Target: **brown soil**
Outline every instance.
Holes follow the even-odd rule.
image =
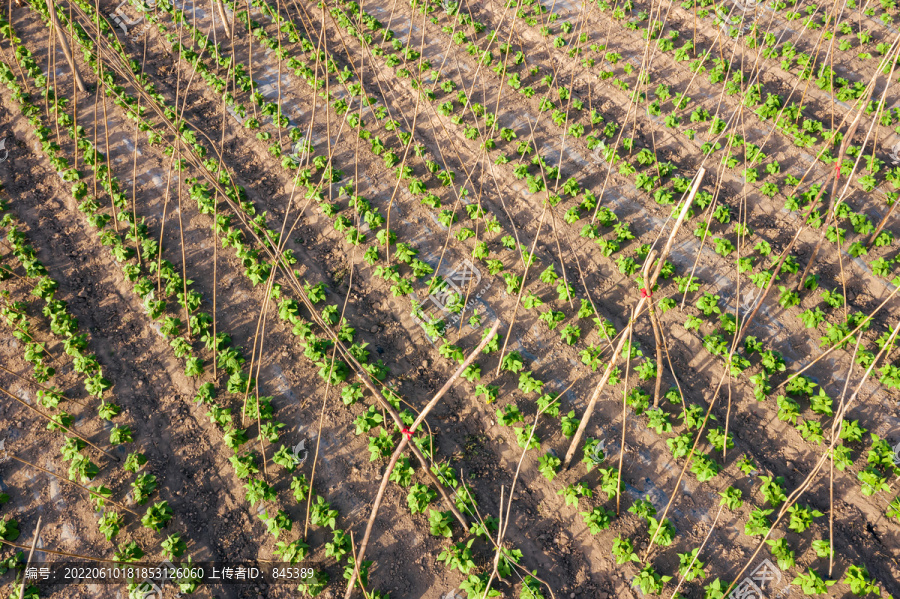
[[[0,131],[10,155],[0,166],[5,199],[80,324],[112,385],[112,399],[124,409],[115,424],[128,424],[160,485],[153,501],[167,500],[176,515],[164,533],[182,532],[194,561],[273,559],[274,543],[233,472],[221,431],[192,400],[198,388],[85,220],[65,184],[45,159],[29,126],[4,90],[0,107]],[[675,494],[669,517],[677,532],[673,546],[655,549],[650,561],[661,575],[678,577],[679,554],[700,546],[719,510],[719,492],[732,485],[742,490],[745,502],[739,510],[724,509],[701,554],[709,579],[682,585],[683,596],[703,597],[702,585],[718,577],[730,583],[747,563],[760,539],[743,533],[751,509],[763,505],[758,476],[784,477],[788,495],[800,485],[824,450],[777,417],[774,391],[765,402],[755,402],[748,377],[759,370],[756,358],[752,369],[726,386],[712,413],[734,437],[718,476],[702,484],[673,457],[666,440],[629,408],[625,420],[621,510],[609,529],[592,536],[579,513],[600,506],[617,509],[600,489],[600,474],[579,464],[548,482],[538,471],[538,452],[527,453],[516,486],[506,544],[522,551],[521,565],[545,581],[556,597],[639,597],[631,582],[640,565],[617,566],[609,550],[618,535],[633,539],[641,556],[649,538],[644,520],[626,510],[638,499],[649,499],[660,513]],[[481,283],[468,290],[487,323],[500,317],[504,336],[515,312],[509,343],[548,391],[563,392],[560,413],[581,416],[601,373],[582,364],[580,350],[605,343],[586,322],[574,347],[560,341],[560,329],[575,320],[579,299],[588,298],[621,331],[639,291],[592,242],[562,220],[569,201],[547,212],[507,165],[499,165],[436,107],[454,95],[435,90],[439,101],[418,103],[415,88],[329,20],[319,34],[340,68],[351,63],[363,76],[364,85],[427,150],[425,157],[457,171],[456,187],[430,189],[452,208],[462,187],[528,249],[537,240],[528,283],[549,307],[566,312],[567,320],[552,331],[506,291],[506,284],[479,263]],[[169,173],[170,158],[139,133],[137,168],[133,172],[135,127],[113,103],[93,105],[96,79],[76,52],[91,92],[75,94],[62,51],[55,51],[56,88],[78,106],[78,122],[99,141],[127,191],[136,175],[135,210],[167,250],[167,258],[203,292],[208,313],[215,289],[217,322],[249,356],[256,338],[266,289],[249,284],[232,250],[214,250],[210,216],[201,214]],[[319,447],[313,487],[340,512],[338,526],[361,538],[386,461],[369,461],[367,435],[354,435],[354,420],[371,403],[371,397],[348,408],[322,382],[300,343],[269,305],[259,379],[260,394],[273,396],[284,443]],[[390,368],[389,380],[408,405],[419,410],[455,369],[412,317],[410,297],[397,297],[362,259],[365,246],[354,249],[315,206],[308,206],[286,246],[295,251],[299,280],[326,281],[329,304],[337,304],[370,351]],[[272,228],[298,217],[290,176],[252,133],[223,111],[221,99],[171,53],[169,43],[144,21],[118,36],[133,59],[146,55],[144,70],[170,105],[187,97],[183,117],[217,145],[222,137],[224,162]],[[278,95],[293,123],[309,126],[316,149],[334,144],[334,162],[386,216],[396,235],[443,275],[471,256],[475,240],[459,241],[401,184],[395,195],[396,176],[302,80],[283,67]],[[428,419],[437,462],[450,463],[475,492],[480,515],[499,515],[522,454],[512,429],[499,425],[495,409],[516,403],[530,425],[536,412],[533,394],[522,394],[512,373],[496,376],[497,352],[480,360],[483,382],[500,385],[499,401],[489,406],[474,396],[475,383],[457,382]],[[863,497],[856,474],[866,466],[869,438],[852,445],[854,465],[835,474],[833,503],[826,473],[799,501],[827,514],[802,533],[777,528],[797,553],[797,566],[784,573],[779,589],[810,567],[826,577],[829,562],[814,556],[812,540],[829,538],[829,510],[834,519],[835,580],[853,563],[867,568],[886,593],[900,593],[900,524],[884,514],[897,489]],[[500,85],[500,80],[440,30],[454,21],[438,10],[436,26],[403,3],[366,3],[363,8],[414,45],[448,78],[474,85],[470,99],[498,112],[498,123],[534,140],[548,158],[559,158],[562,129],[539,109],[541,92],[529,99]],[[370,542],[371,586],[400,597],[454,598],[465,577],[435,559],[452,541],[430,535],[427,515],[410,515],[404,488],[390,484]],[[10,459],[0,463],[0,490],[12,496],[0,513],[20,521],[20,543],[29,543],[39,516],[42,520],[41,547],[110,559],[116,547],[97,531],[97,515],[82,491]],[[612,121],[626,122],[629,97],[517,19],[510,25],[513,11],[494,3],[473,10],[474,19],[513,35],[529,66],[539,66]],[[575,176],[631,225],[636,238],[621,245],[624,255],[668,232],[670,207],[658,205],[624,176],[594,158],[584,139],[565,138],[564,178]],[[783,210],[784,192],[770,199],[743,185],[740,169],[721,169],[718,154],[703,163],[710,171],[703,185],[737,214],[743,199],[755,237],[740,250],[744,256],[760,238],[783,250],[802,222],[797,212]],[[695,295],[660,318],[685,401],[706,407],[724,366],[702,346],[714,323],[708,320],[698,334],[681,326],[688,315],[698,315]],[[679,233],[671,258],[680,276],[695,268],[707,290],[744,315],[759,291],[735,267],[692,234],[697,218]],[[774,289],[749,332],[783,355],[791,374],[825,351],[797,315],[822,303],[817,293],[802,293],[802,304],[783,310]],[[823,287],[837,288],[843,273],[850,311],[872,312],[895,287],[867,265],[875,258],[896,256],[894,247],[872,248],[863,262],[826,243],[813,270]],[[0,283],[12,301],[27,301],[30,320],[62,364],[51,383],[85,407],[69,405],[78,432],[105,447],[109,433],[27,287],[17,278]],[[1,439],[9,452],[66,476],[58,448],[63,439],[23,405],[0,401]],[[847,417],[894,445],[900,442],[900,395],[872,379],[865,383]],[[659,161],[672,160],[688,178],[702,163],[700,133],[694,141],[642,113],[635,124],[635,146],[656,148]],[[725,96],[668,54],[656,53],[652,78],[692,97],[712,114],[729,115],[740,107],[740,98]],[[798,178],[812,164],[811,182],[825,182],[828,169],[750,112],[740,132]],[[278,469],[271,480],[295,525],[287,540],[303,538],[333,579],[322,597],[343,597],[342,568],[324,554],[331,532],[316,526],[303,533],[305,509],[290,498],[290,476]],[[621,445],[623,382],[605,391],[586,434],[605,441],[606,467],[616,466]],[[607,47],[639,67],[645,44],[639,35],[594,8],[586,16],[593,42],[611,36]],[[852,347],[833,352],[806,372],[838,403],[852,361]],[[278,60],[245,34],[234,41],[234,53],[260,82],[278,80]],[[12,22],[40,65],[48,64],[48,32],[32,10],[14,6]],[[200,589],[199,596],[293,597],[298,593],[287,586]],[[97,455],[101,482],[129,506],[130,475]],[[27,378],[31,369],[7,326],[0,338],[0,363]],[[761,63],[763,91],[788,96],[796,81],[772,60]],[[545,450],[563,456],[569,444],[557,421],[544,417],[535,430]],[[160,538],[129,516],[120,538],[137,541],[156,562]],[[854,186],[847,202],[877,223],[887,211],[882,201]],[[550,264],[575,287],[574,305],[563,301],[537,277]],[[478,228],[508,272],[524,272],[521,255]],[[899,303],[893,299],[863,336],[867,347],[894,325]],[[114,597],[125,589],[80,585],[54,591],[58,597]],[[447,338],[467,352],[478,344],[482,328],[464,325],[452,328]],[[692,12],[675,6],[667,22],[687,40],[694,28]],[[34,404],[36,387],[1,372],[2,387]],[[654,336],[646,316],[634,328],[634,339],[646,355],[655,355]],[[843,68],[865,82],[876,73],[871,62],[851,55]],[[794,252],[803,269],[820,232],[806,228]],[[830,94],[810,88],[807,110],[831,117]],[[558,491],[580,481],[595,491],[573,508]],[[493,551],[478,540],[474,558],[478,571],[491,571]],[[889,163],[892,129],[877,125],[879,157]],[[719,29],[701,20],[696,46],[711,47]],[[757,476],[743,476],[734,463],[745,454],[757,463]],[[209,10],[184,8],[205,32],[211,24]],[[498,585],[503,596],[515,596],[521,586],[515,576]],[[369,111],[365,119],[375,134],[394,139]],[[803,401],[803,417],[821,420],[827,436],[832,419],[815,416]],[[670,281],[653,295],[682,298]],[[278,30],[255,9],[253,15],[273,38]],[[566,5],[555,11],[577,23],[579,9]],[[842,581],[828,590],[830,597],[851,596]],[[684,432],[675,406],[665,405],[678,433]],[[321,17],[312,3],[304,3],[313,29]],[[342,181],[327,191],[343,208]],[[733,229],[713,221],[711,235],[724,236]],[[428,303],[426,285],[417,282],[414,297]],[[632,374],[627,387],[653,388]],[[112,14],[118,4],[104,0],[100,11]],[[666,364],[663,391],[675,383]],[[850,377],[852,392],[862,373],[857,366]],[[60,145],[72,155],[74,145],[64,135]],[[836,105],[836,122],[851,112]],[[312,457],[300,469],[312,477]],[[282,13],[302,22],[293,6]],[[752,568],[771,554],[763,548]],[[898,232],[894,215],[886,230]]]

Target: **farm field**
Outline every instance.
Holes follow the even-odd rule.
[[[804,0],[616,0],[398,1],[390,0],[14,0],[0,12],[0,597],[337,597],[454,599],[900,597],[900,195],[900,12],[892,0],[815,3]],[[178,574],[102,581],[90,569],[163,566]],[[212,569],[248,565],[267,572],[253,581],[210,578]],[[89,569],[66,583],[39,574],[65,565]]]

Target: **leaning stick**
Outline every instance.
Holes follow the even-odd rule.
[[[500,326],[499,318],[481,342],[469,355],[422,410],[412,425],[403,431],[403,436],[393,454],[383,476],[373,504],[372,509],[358,553],[354,560],[354,564],[360,564],[364,558],[370,535],[392,471],[416,429],[419,425],[460,376],[464,370],[470,366],[488,343],[492,340]],[[344,599],[348,599],[352,594],[357,573],[355,568],[348,583]]]
[[[626,325],[625,334],[633,327],[635,320],[643,308],[645,302],[649,300],[649,293],[658,278],[667,257],[673,245],[677,233],[685,219],[705,174],[705,168],[701,167],[695,177],[694,183],[677,219],[670,235],[661,253],[656,267],[648,280],[649,289],[647,294],[642,294],[634,310],[634,318]],[[598,399],[614,368],[627,336],[623,334],[615,348],[608,364],[590,399],[587,407],[576,432],[571,442],[563,464],[563,469],[568,469],[583,436]],[[648,261],[648,269],[653,267]]]
[[[369,599],[369,595],[366,591],[362,580],[359,576],[359,570],[360,566],[359,561],[354,558],[353,567],[353,571],[347,591],[348,596],[351,591],[353,585],[357,578],[360,578],[359,585],[365,598],[365,599]],[[356,555],[355,542],[353,532],[351,530],[350,535],[351,549],[354,555]]]
[[[887,223],[897,206],[896,201],[890,208],[872,234],[869,240],[866,245],[867,249],[871,248],[872,245]]]
[[[56,33],[61,47],[72,72],[76,85],[81,92],[86,92],[86,87],[78,70],[69,46],[68,41],[59,25],[53,0],[47,0],[47,5],[52,26]]]
[[[650,318],[655,340],[656,348],[657,367],[653,406],[658,408],[661,389],[661,385],[663,373],[663,358],[662,354],[663,350],[659,319],[656,313],[652,300],[649,304],[649,310]],[[652,294],[652,287],[649,281],[649,267],[644,273],[644,288],[648,294]],[[650,253],[648,260],[648,264],[653,264],[656,251]]]
[[[27,572],[30,563],[40,534],[41,528],[42,517],[39,516],[37,523],[35,532],[30,549],[26,564],[25,572]],[[24,599],[25,592],[28,579],[23,573],[23,579],[19,594],[19,599]]]
[[[99,493],[95,490],[63,477],[49,470],[11,454],[8,457],[26,465],[37,469],[56,478],[61,481],[75,486],[87,492],[92,496],[96,496],[105,501],[139,518],[141,515],[125,506]]]
[[[121,461],[120,458],[104,450],[81,435],[70,429],[43,412],[35,408],[26,402],[11,393],[1,386],[0,391],[30,410],[31,410],[68,433],[76,437],[111,459],[117,462]]]
[[[717,514],[704,539],[688,566],[688,568],[684,575],[679,575],[679,581],[670,599],[674,599],[679,596],[678,590],[679,591],[684,581],[687,574],[698,559],[700,554],[705,546],[715,528],[724,507],[724,503],[720,503]]]
[[[215,0],[215,4],[217,8],[225,30],[225,33],[228,38],[232,38],[232,33],[231,29],[223,4],[222,0]]]
[[[616,516],[620,515],[621,484],[622,468],[626,442],[627,422],[627,393],[628,387],[629,367],[631,363],[630,357],[632,345],[632,339],[633,327],[628,327],[628,332],[627,336],[629,349],[629,358],[626,363],[622,404],[622,430],[617,470],[616,495]],[[633,321],[635,316],[634,310],[632,311],[630,320]]]
[[[23,376],[0,365],[0,370],[12,375],[23,381],[24,381],[36,386],[45,391],[49,391],[53,392],[55,390],[31,378]],[[71,401],[86,408],[86,405],[74,399],[63,396],[60,392],[60,396],[69,401]]]
[[[117,561],[113,559],[101,558],[48,549],[44,548],[41,548],[41,552],[60,556],[80,559],[97,562],[108,563],[129,563],[124,561]],[[0,544],[19,549],[29,549],[29,546],[15,543],[0,538]]]

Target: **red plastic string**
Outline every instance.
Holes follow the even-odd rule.
[[[405,435],[407,439],[407,440],[411,440],[413,436],[413,432],[406,428],[401,429],[401,433]]]
[[[648,292],[646,289],[642,288],[640,289],[641,297],[642,298],[648,298],[652,296],[652,292]]]

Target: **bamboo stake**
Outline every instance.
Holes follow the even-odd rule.
[[[101,558],[56,550],[41,548],[40,552],[45,553],[100,563],[112,563],[120,564],[134,563],[123,560],[118,560],[110,558]],[[8,541],[0,538],[0,544],[19,549],[28,549],[28,545],[22,545]],[[253,560],[264,563],[281,563],[274,560],[268,560],[255,557]]]
[[[836,161],[836,170],[830,175],[833,180],[826,220],[816,245],[811,253],[808,263],[799,279],[797,290],[801,289],[815,262],[816,257],[823,243],[828,225],[832,222],[833,213],[840,175],[840,167],[849,145],[857,129],[864,111],[862,105],[855,118],[850,125],[846,134],[842,141]],[[816,199],[810,206],[815,206],[824,192],[827,185],[823,184],[818,193]],[[875,86],[873,86],[867,95],[863,106],[867,105]]]
[[[568,469],[583,436],[600,395],[604,387],[611,375],[627,336],[623,334],[611,356],[610,361],[592,395],[578,428],[571,442],[563,464],[563,469]],[[686,217],[689,209],[698,190],[706,171],[702,166],[696,176],[693,185],[663,250],[659,255],[658,265],[654,270],[648,284],[652,286],[657,279],[674,242],[675,237]],[[649,295],[643,294],[635,306],[633,319],[628,323],[626,329],[632,329],[635,320],[643,308],[645,301],[650,300]],[[648,264],[647,269],[652,268],[652,264]]]
[[[61,551],[47,549],[41,547],[40,552],[67,557],[82,559],[89,561],[108,563],[128,563],[126,562],[117,562],[113,560],[88,556]],[[0,544],[19,549],[29,549],[29,546],[15,543],[0,538]]]
[[[232,32],[229,21],[226,14],[223,4],[222,0],[215,0],[215,4],[218,11],[224,27],[226,36],[229,38],[232,38]]]
[[[633,327],[628,327],[627,340],[629,351],[629,355],[625,362],[626,368],[623,388],[622,409],[622,427],[617,470],[616,495],[616,515],[620,515],[621,485],[622,468],[626,443],[627,421],[627,400],[629,369],[631,362],[632,339]],[[632,309],[631,318],[632,322],[635,317],[635,313]]]
[[[42,516],[39,516],[37,523],[35,532],[30,549],[28,557],[26,561],[26,566],[25,571],[27,572],[30,563],[40,534],[42,522]],[[23,575],[23,579],[19,594],[19,599],[24,599],[24,596],[28,579]]]
[[[225,188],[205,170],[193,154],[187,153],[188,161],[194,164],[215,190],[219,191],[239,221],[246,229],[247,234],[261,244],[266,255],[275,261],[286,277],[289,285],[298,295],[304,306],[308,309],[313,320],[329,336],[362,383],[374,396],[399,428],[404,426],[399,414],[372,381],[371,378],[349,351],[330,325],[324,322],[305,292],[296,275],[284,259],[281,250],[272,250],[274,244],[267,232],[263,231],[261,236],[251,227],[246,216],[225,192]],[[463,523],[466,519],[461,515],[452,501],[445,487],[429,469],[427,461],[415,443],[408,446],[425,471],[431,482],[435,484],[449,510]],[[174,133],[177,145],[185,143],[175,126],[152,101],[148,95],[148,103],[170,131]],[[98,49],[97,56],[101,57],[104,50],[100,44],[103,39],[98,37],[96,41]],[[130,79],[130,73],[123,68],[117,71],[123,78]],[[138,95],[147,95],[141,86],[137,86]],[[111,53],[111,64],[118,59],[117,55]],[[197,134],[205,136],[202,130],[196,129]]]
[[[649,303],[649,312],[656,345],[656,353],[657,367],[653,406],[658,408],[661,390],[661,386],[663,373],[663,351],[660,324],[655,309],[654,304],[651,300]],[[644,279],[645,289],[648,295],[652,293],[652,287],[649,281],[649,267],[644,274]],[[650,253],[647,260],[648,265],[653,263],[656,251]]]
[[[851,404],[857,400],[864,384],[869,377],[879,359],[890,345],[892,340],[900,333],[900,320],[891,333],[889,341],[876,356],[863,375],[850,397],[842,397],[841,407],[835,416],[832,426],[832,441],[805,479],[780,508],[776,518],[765,535],[759,542],[754,552],[747,558],[743,567],[725,591],[726,595],[734,588],[764,546],[767,540],[787,513],[789,508],[795,504],[806,490],[811,486],[814,478],[833,454],[834,449],[838,442],[845,415]],[[844,394],[846,394],[847,387],[845,383]]]
[[[125,506],[100,494],[96,491],[77,482],[70,480],[40,466],[27,461],[14,455],[10,454],[9,457],[17,461],[37,469],[58,479],[86,491],[93,496],[99,497],[105,501],[139,518],[141,515]]]
[[[57,37],[66,59],[72,71],[75,82],[81,92],[86,92],[87,89],[81,76],[78,70],[69,46],[68,41],[59,25],[53,0],[47,0],[47,5],[52,26],[56,33]]]
[[[0,370],[12,375],[23,381],[27,382],[36,386],[45,391],[55,392],[65,399],[73,402],[86,408],[86,405],[76,400],[65,396],[51,388],[46,386],[31,378],[23,376],[8,369],[1,365],[0,366]]]
[[[354,563],[359,564],[364,558],[370,535],[392,471],[403,452],[419,425],[460,376],[465,369],[472,364],[483,349],[493,338],[499,329],[500,323],[499,318],[477,347],[470,354],[426,405],[411,426],[407,429],[403,428],[403,436],[395,450],[385,471],[374,501],[372,509],[360,547]],[[357,575],[355,570],[349,581],[345,595],[345,599],[349,599],[352,593]]]
[[[698,559],[700,554],[705,546],[715,528],[724,507],[724,503],[720,503],[716,516],[702,543],[697,550],[697,554],[693,556],[685,575],[680,575],[678,583],[670,599],[674,599],[679,596],[680,596],[678,592],[685,580],[686,575],[690,570]]]
[[[872,245],[887,223],[890,217],[896,208],[898,203],[895,202],[890,208],[872,234],[869,240],[866,245],[867,249],[871,248]]]
[[[118,457],[104,450],[88,440],[84,437],[58,422],[46,414],[30,405],[26,402],[11,393],[1,386],[0,391],[27,408],[35,412],[42,417],[52,422],[57,426],[68,433],[76,437],[113,460],[117,462],[122,461]]]

